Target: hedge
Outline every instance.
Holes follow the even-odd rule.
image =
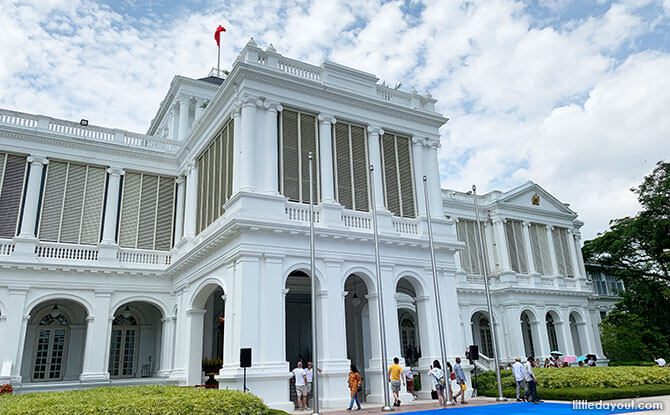
[[[129,415],[180,415],[184,414],[203,415],[217,414],[236,415],[270,415],[271,411],[259,397],[238,391],[185,388],[174,386],[137,386],[135,387],[107,387],[76,391],[7,395],[0,397],[0,413],[8,415],[114,415],[118,414]]]
[[[670,369],[655,367],[572,367],[568,368],[534,368],[538,383],[538,393],[542,399],[567,400],[599,400],[629,398],[670,394]],[[478,393],[483,396],[497,396],[495,372],[486,372],[478,376],[479,384]],[[516,387],[511,370],[503,370],[501,374],[504,395],[508,397],[515,397]]]

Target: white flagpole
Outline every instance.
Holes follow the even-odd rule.
[[[220,37],[219,38],[219,42],[217,42],[218,53],[217,64],[217,77],[220,77]],[[220,36],[220,32],[219,31],[219,36]]]
[[[318,341],[317,336],[318,332],[317,323],[317,312],[316,308],[317,304],[316,299],[317,294],[316,287],[315,264],[314,235],[314,216],[313,193],[313,159],[312,152],[309,152],[308,158],[309,172],[309,184],[310,188],[309,192],[310,214],[310,254],[311,300],[312,344],[312,357],[313,365],[312,369],[313,377],[313,415],[319,415],[319,408],[318,355]]]

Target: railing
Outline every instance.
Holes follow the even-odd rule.
[[[47,133],[93,141],[112,143],[133,148],[137,148],[166,153],[176,153],[182,144],[171,140],[119,130],[89,125],[85,126],[75,122],[50,118],[45,116],[22,113],[8,110],[0,109],[0,125],[23,128],[33,131],[42,131]]]
[[[565,279],[565,286],[568,288],[576,288],[576,282],[574,278],[568,278],[570,279]]]
[[[396,232],[403,234],[414,235],[419,235],[419,230],[418,225],[414,219],[394,217],[392,221],[393,226]]]
[[[342,213],[342,220],[344,225],[352,229],[367,230],[372,229],[372,222],[370,213],[366,212],[346,211]]]
[[[303,222],[309,222],[310,218],[309,216],[310,212],[310,208],[308,204],[304,204],[292,202],[289,202],[286,207],[285,210],[289,220]],[[314,222],[319,223],[320,219],[320,215],[316,208],[314,210]]]
[[[40,242],[35,248],[35,253],[38,258],[73,260],[86,261],[98,261],[98,252],[97,247],[80,245],[59,244],[55,243]]]
[[[541,279],[542,286],[551,287],[552,287],[556,285],[556,281],[555,278],[551,277],[544,277],[544,275]]]
[[[13,242],[10,240],[3,240],[1,241],[0,242],[0,256],[7,256],[11,255],[14,251],[15,246]]]
[[[289,74],[305,79],[318,82],[321,80],[320,68],[305,64],[301,62],[295,61],[285,58],[280,58],[278,62],[278,68],[282,71]]]
[[[479,355],[479,359],[475,361],[473,361],[475,365],[479,368],[484,371],[490,371],[495,370],[495,363],[494,359],[484,355],[480,352]]]
[[[410,95],[411,94],[381,85],[376,85],[376,93],[377,97],[390,102],[400,104],[406,106],[411,106],[412,103]]]
[[[117,254],[118,261],[122,263],[127,263],[151,265],[170,265],[171,261],[171,255],[169,252],[161,251],[126,249],[120,248]]]
[[[522,285],[530,285],[531,281],[531,277],[528,275],[521,274],[517,274],[517,282]]]

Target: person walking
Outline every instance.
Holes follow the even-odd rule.
[[[407,387],[407,391],[412,395],[412,399],[416,401],[417,397],[414,387],[414,373],[411,368],[411,367],[408,366],[404,372],[405,379]]]
[[[533,357],[529,356],[526,363],[524,365],[524,370],[525,380],[528,385],[528,390],[526,394],[527,400],[533,404],[538,404],[537,384],[533,369],[534,364]]]
[[[451,363],[447,361],[446,363],[447,371],[445,375],[448,379],[447,385],[449,393],[447,396],[452,396],[451,403],[455,405],[456,403],[455,399],[453,398],[454,394],[454,389],[460,389],[460,385],[456,381],[456,377]]]
[[[666,360],[661,357],[658,358],[654,360],[657,363],[658,367],[665,367],[666,365]]]
[[[456,357],[455,362],[454,369],[454,373],[456,377],[456,382],[460,387],[458,393],[452,396],[455,401],[460,395],[461,399],[461,404],[465,404],[469,403],[465,401],[465,392],[467,388],[466,385],[466,378],[463,370],[461,366],[461,361],[460,357]]]
[[[528,391],[528,387],[526,383],[523,365],[520,361],[520,358],[516,358],[515,362],[512,366],[512,370],[516,383],[516,401],[518,402],[522,401],[520,396],[521,386],[524,390],[524,398]]]
[[[306,378],[306,391],[307,393],[306,402],[309,403],[309,400],[312,394],[313,376],[313,366],[312,362],[308,362],[307,364],[307,368],[304,369]],[[321,369],[317,369],[319,373],[323,373]]]
[[[441,368],[441,366],[438,360],[435,359],[429,372],[429,375],[433,381],[433,384],[438,396],[439,404],[440,407],[446,407],[447,402],[447,398],[445,396],[445,390],[447,383],[444,371]]]
[[[306,410],[307,388],[307,380],[305,372],[301,361],[298,361],[297,366],[291,373],[294,378],[295,376],[295,387],[298,405],[298,410]]]
[[[361,410],[361,406],[358,397],[358,390],[362,382],[362,378],[361,378],[356,366],[352,363],[350,366],[350,371],[348,379],[348,384],[350,391],[351,397],[350,401],[349,406],[346,410],[352,410],[354,402],[357,406],[357,410]]]
[[[393,360],[394,364],[389,367],[388,376],[388,380],[391,384],[393,394],[394,398],[394,405],[399,407],[401,402],[399,398],[399,394],[401,389],[401,384],[404,385],[405,381],[404,376],[402,376],[403,368],[399,364],[399,358],[395,356]]]

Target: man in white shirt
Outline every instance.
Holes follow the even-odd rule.
[[[528,385],[529,390],[526,394],[527,399],[534,404],[538,404],[538,398],[536,386],[536,379],[533,370],[533,357],[529,356],[526,363],[523,365],[524,371],[525,380]]]
[[[304,369],[307,383],[306,386],[307,393],[306,402],[309,400],[309,397],[312,393],[313,371],[313,366],[312,362],[308,362],[307,366],[308,367]],[[323,373],[321,369],[317,369],[319,373]]]
[[[660,358],[655,359],[655,361],[658,365],[660,367],[665,367],[666,363],[666,362],[662,357],[658,357]]]
[[[297,399],[299,410],[306,410],[307,388],[307,379],[305,371],[302,366],[302,362],[298,360],[297,367],[291,372],[293,377],[295,377],[295,387]]]
[[[515,362],[512,366],[513,375],[515,379],[516,383],[516,400],[517,402],[521,401],[520,395],[521,387],[523,387],[524,391],[524,398],[528,391],[528,387],[526,383],[524,369],[523,364],[520,362],[521,358],[516,358]]]

